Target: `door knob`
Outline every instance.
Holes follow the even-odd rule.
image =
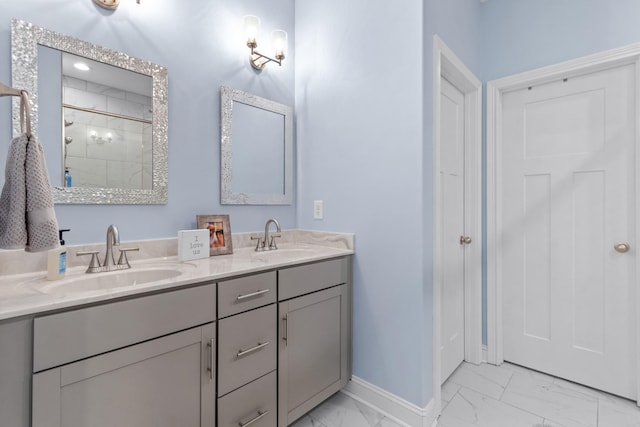
[[[631,246],[627,243],[618,243],[614,245],[614,249],[618,252],[621,253],[625,253],[629,251],[630,247]]]
[[[468,244],[472,243],[472,241],[471,237],[465,236],[460,236],[460,240],[459,241],[461,245]]]

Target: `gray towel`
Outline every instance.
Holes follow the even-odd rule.
[[[53,199],[42,147],[33,136],[29,139],[25,134],[13,139],[8,153],[5,172],[5,181],[0,198],[0,248],[7,249],[24,249],[28,252],[38,252],[59,247],[58,226],[53,205]]]

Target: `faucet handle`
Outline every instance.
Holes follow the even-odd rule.
[[[276,243],[275,238],[280,238],[281,236],[281,234],[272,234],[270,237],[269,249],[272,250],[277,250],[278,248]]]
[[[99,252],[97,251],[83,251],[81,252],[76,252],[76,256],[81,256],[90,255],[92,256],[88,267],[87,272],[93,272],[100,267],[101,267],[101,263],[99,257]]]
[[[265,245],[265,241],[264,243],[262,237],[258,237],[252,236],[249,238],[252,240],[257,240],[257,245],[256,243],[255,251],[259,251],[261,246],[264,247]]]
[[[133,248],[124,248],[120,249],[120,255],[118,260],[117,265],[126,265],[128,269],[129,268],[131,267],[128,261],[128,259],[126,253],[132,251],[139,251],[139,247],[135,247]]]

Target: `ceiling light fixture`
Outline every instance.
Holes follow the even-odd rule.
[[[96,4],[103,8],[111,10],[114,10],[119,6],[120,0],[93,0]],[[140,4],[140,0],[136,0],[136,4]]]
[[[88,71],[91,69],[86,63],[82,62],[77,62],[72,66],[77,69],[81,71]]]

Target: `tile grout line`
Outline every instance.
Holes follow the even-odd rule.
[[[517,411],[527,413],[533,416],[540,418],[543,423],[547,420],[559,425],[562,426],[559,422],[547,418],[539,414],[533,412],[529,410],[516,406],[508,402],[505,402],[501,400],[492,398],[493,397],[487,395],[468,388],[462,385],[460,389],[465,388],[469,391],[476,393],[484,397],[484,398],[493,400],[511,408]],[[466,401],[466,400],[462,395],[461,397]]]
[[[564,426],[558,421],[547,417],[540,414],[537,414],[527,409],[516,406],[507,402],[501,401],[502,403],[511,407],[519,410],[533,415],[539,417],[544,421],[549,421],[560,426]],[[569,389],[569,391],[575,392],[581,395],[581,400],[587,401],[595,399],[593,397],[579,391]],[[592,427],[597,427],[598,421],[598,411],[600,400],[599,398],[596,398],[596,425]],[[562,388],[564,388],[555,382],[555,380],[558,377],[552,376],[553,381],[549,384]],[[511,379],[519,372],[514,372],[510,379],[509,384],[511,383]],[[523,372],[521,375],[525,375]],[[546,380],[543,382],[547,382]],[[506,386],[505,391],[506,393]]]
[[[463,384],[455,383],[460,385],[460,389],[455,393],[457,394],[463,388],[469,391],[477,393],[487,399],[491,399],[518,411],[524,412],[536,417],[540,418],[543,423],[547,420],[552,422],[556,424],[561,424],[557,421],[555,421],[539,414],[533,412],[527,409],[521,408],[510,403],[502,400],[507,389],[511,384],[514,376],[520,373],[509,371],[510,376],[508,381],[503,390],[499,399],[495,399],[489,396],[484,393],[477,391]],[[466,400],[461,394],[460,397],[466,401]],[[495,383],[494,381],[491,382]]]
[[[603,411],[603,404],[617,406],[626,399],[611,394],[612,400],[608,399],[609,394],[604,392],[551,375],[542,373],[544,377],[528,376],[527,371],[538,372],[524,367],[525,371],[513,370],[507,368],[498,374],[503,375],[508,374],[508,379],[497,399],[473,387],[474,381],[464,384],[463,382],[447,381],[459,387],[451,396],[446,406],[442,407],[442,413],[446,412],[451,402],[457,396],[466,401],[461,390],[476,393],[483,398],[498,402],[507,407],[530,415],[541,420],[544,426],[551,422],[551,425],[566,426],[560,421],[556,421],[556,415],[563,419],[563,413],[554,413],[550,418],[534,412],[539,409],[517,406],[504,400],[507,391],[513,387],[517,375],[521,378],[529,378],[537,383],[546,384],[551,387],[557,392],[590,405],[595,404],[595,408],[591,405],[593,416],[586,420],[579,420],[568,417],[567,421],[576,422],[581,425],[586,422],[585,426],[596,427],[602,426],[600,415]],[[497,383],[492,378],[476,372],[471,372],[484,382],[495,385]],[[513,390],[509,393],[521,394]],[[627,406],[621,405],[622,410]]]
[[[509,377],[509,381],[508,379],[507,383],[503,389],[498,400],[499,401],[503,403],[506,403],[502,401],[502,399],[507,389],[511,383],[515,374],[514,372],[511,372],[511,374]]]

